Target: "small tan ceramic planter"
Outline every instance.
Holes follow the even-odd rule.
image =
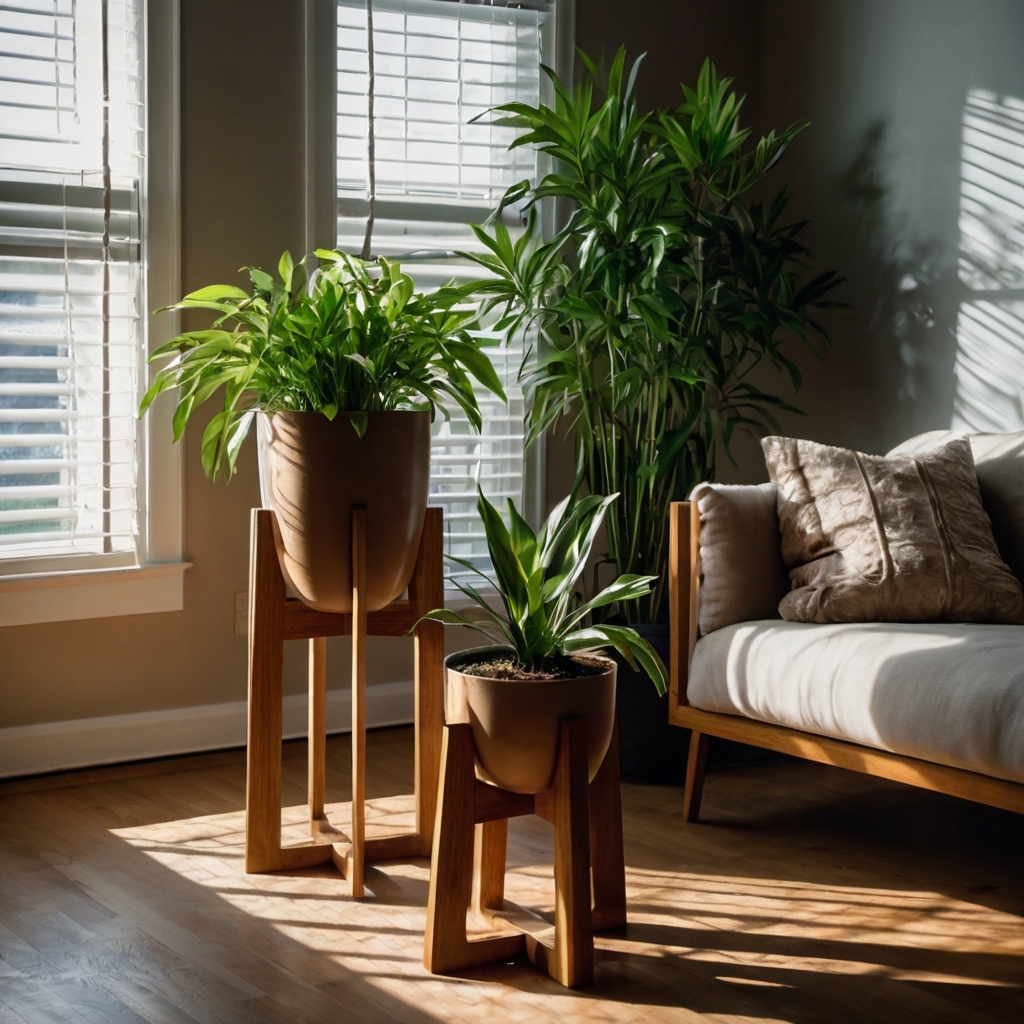
[[[368,611],[379,610],[398,598],[409,582],[416,560],[425,517],[430,475],[430,418],[428,412],[390,411],[369,413],[366,434],[360,439],[343,411],[332,420],[317,412],[284,412],[258,416],[258,428],[261,486],[264,506],[276,512],[275,539],[284,577],[305,603],[322,611],[341,613],[351,612],[352,507],[365,507],[368,578]]]
[[[505,680],[464,674],[458,667],[506,649],[498,647],[487,647],[451,654],[445,659],[446,679],[446,722],[467,722],[471,725],[476,753],[477,773],[483,780],[515,793],[535,794],[548,788],[554,775],[559,739],[559,722],[565,717],[582,717],[585,722],[589,781],[593,780],[607,753],[614,723],[616,664],[611,659],[588,654],[606,664],[607,670],[599,675],[548,681]]]

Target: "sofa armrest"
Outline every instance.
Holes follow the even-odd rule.
[[[696,502],[673,502],[670,506],[670,531],[668,564],[670,616],[670,656],[669,721],[673,721],[677,708],[688,704],[686,693],[690,665],[698,633],[698,616],[700,581],[699,566],[700,513]]]

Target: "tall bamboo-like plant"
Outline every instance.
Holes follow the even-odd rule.
[[[583,53],[578,54],[587,72],[572,93],[548,70],[555,87],[555,107],[505,104],[497,123],[523,130],[512,146],[533,145],[553,159],[555,170],[535,185],[526,180],[507,191],[501,207],[518,202],[528,209],[547,196],[572,200],[573,213],[555,237],[543,242],[532,227],[515,243],[500,222],[475,231],[488,251],[471,257],[493,274],[478,286],[486,310],[499,308],[501,331],[539,330],[538,358],[523,379],[531,405],[529,439],[535,440],[563,415],[575,428],[580,468],[591,493],[622,495],[607,520],[608,554],[620,573],[659,577],[650,595],[620,605],[627,622],[657,622],[665,607],[668,503],[684,498],[698,481],[714,478],[716,441],[728,448],[735,429],[777,430],[773,410],[793,408],[752,383],[751,370],[766,359],[800,388],[800,371],[784,349],[794,335],[814,350],[828,338],[814,313],[841,305],[825,298],[840,281],[832,271],[801,282],[799,273],[806,248],[796,239],[804,224],[784,222],[785,191],[766,205],[745,198],[805,126],[799,123],[747,146],[750,132],[738,123],[742,101],[707,61],[693,90],[683,86],[684,102],[673,111],[639,113],[633,92],[640,61],[625,75],[625,52],[620,49],[605,79]]]

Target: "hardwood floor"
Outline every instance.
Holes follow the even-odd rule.
[[[525,964],[498,965],[447,978],[429,976],[421,965],[428,869],[426,861],[393,862],[367,870],[368,898],[353,903],[332,868],[254,877],[243,874],[244,754],[240,751],[0,784],[0,1020],[4,1024],[318,1022],[714,1021],[719,1022],[987,1022],[1024,1020],[1024,817],[806,762],[785,762],[709,773],[700,825],[684,825],[678,788],[623,786],[630,924],[626,932],[599,938],[594,988],[570,993]],[[368,834],[383,821],[406,821],[411,805],[412,760],[412,730],[395,728],[369,735]],[[508,897],[548,910],[553,896],[550,825],[531,817],[510,822]],[[285,804],[296,805],[305,797],[305,745],[285,745]],[[348,738],[329,740],[328,801],[345,798]],[[300,830],[306,813],[298,806],[285,817]]]

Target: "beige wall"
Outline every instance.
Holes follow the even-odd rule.
[[[637,88],[639,104],[645,109],[656,106],[673,107],[682,101],[679,82],[693,86],[703,60],[710,55],[721,75],[734,76],[739,93],[748,95],[747,117],[756,118],[759,71],[759,0],[717,0],[713,3],[685,0],[576,0],[576,44],[595,60],[612,57],[620,45],[626,46],[628,62],[646,52]]]

